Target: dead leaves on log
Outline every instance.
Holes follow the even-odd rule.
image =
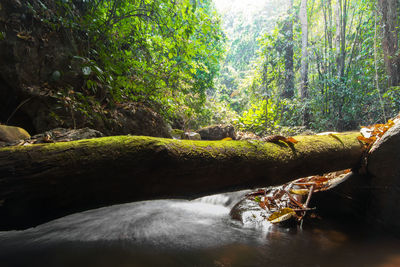
[[[361,135],[356,138],[366,144],[367,150],[369,150],[375,142],[379,140],[387,131],[399,121],[400,121],[400,115],[399,115],[393,119],[388,120],[388,122],[384,124],[377,124],[369,126],[362,126],[360,131]]]
[[[260,207],[270,214],[267,219],[270,223],[279,223],[294,218],[299,222],[301,222],[306,214],[306,211],[311,210],[308,206],[312,193],[329,190],[345,180],[348,173],[350,173],[350,169],[347,170],[335,172],[322,175],[312,176],[298,179],[278,187],[266,189],[261,189],[255,192],[250,193],[245,196],[248,198],[258,202]]]
[[[283,142],[289,145],[293,145],[297,143],[298,143],[298,141],[292,137],[286,137],[279,135],[273,135],[266,137],[262,139],[263,141],[276,143]]]

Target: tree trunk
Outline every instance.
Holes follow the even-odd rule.
[[[347,14],[347,10],[348,0],[337,0],[335,15],[336,15],[336,35],[335,39],[336,53],[337,79],[338,80],[336,89],[336,93],[338,96],[336,102],[337,120],[336,129],[344,129],[343,111],[343,107],[345,99],[342,97],[343,93],[342,94],[345,79],[344,78],[345,65],[346,53],[346,36]]]
[[[191,198],[203,195],[232,190],[285,183],[294,178],[354,167],[358,164],[363,152],[363,146],[356,138],[359,133],[346,133],[333,136],[300,136],[295,138],[300,142],[290,146],[285,143],[276,143],[257,141],[194,141],[135,136],[126,136],[108,137],[60,143],[0,148],[0,230],[29,227],[68,214],[102,206],[145,199],[182,197]]]
[[[336,7],[336,34],[335,41],[337,57],[336,56],[337,68],[337,75],[339,80],[341,81],[344,75],[345,60],[346,52],[346,35],[347,13],[347,0],[338,0]]]
[[[302,45],[301,68],[301,82],[300,95],[302,100],[308,99],[308,27],[307,4],[307,0],[301,0],[300,13],[300,18],[302,33]],[[309,120],[309,112],[307,104],[304,109],[303,118],[303,124],[308,126]]]
[[[386,70],[388,77],[388,82],[389,86],[398,86],[400,83],[400,56],[398,53],[398,29],[399,25],[398,18],[398,5],[397,0],[379,0],[379,6],[382,17],[381,22],[382,32],[383,30],[382,46],[384,54],[384,58]]]
[[[285,52],[285,84],[284,89],[281,95],[284,98],[293,98],[294,94],[294,75],[293,58],[294,54],[293,49],[293,15],[292,17],[293,11],[293,0],[289,0],[288,17],[286,20],[282,30],[286,40],[285,45],[284,54]]]

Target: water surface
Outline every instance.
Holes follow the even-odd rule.
[[[0,232],[0,267],[19,266],[86,266],[224,266],[400,266],[400,243],[398,239],[372,232],[361,225],[332,221],[321,219],[305,223],[302,230],[295,226],[287,227],[272,226],[267,223],[260,225],[244,225],[229,218],[230,209],[244,192],[206,197],[196,201],[174,200],[158,200],[137,202],[107,207],[75,214],[23,231],[14,231]]]

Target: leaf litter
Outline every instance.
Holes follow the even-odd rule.
[[[331,189],[347,179],[348,175],[352,170],[348,169],[346,170],[319,175],[300,178],[280,186],[271,188],[257,190],[246,195],[248,199],[258,202],[259,206],[267,212],[267,220],[271,223],[280,223],[294,218],[298,223],[302,223],[304,217],[307,211],[315,209],[308,206],[313,193],[325,191]]]
[[[316,192],[326,191],[333,188],[344,181],[349,177],[351,169],[341,171],[333,172],[322,175],[316,175],[298,179],[277,187],[257,190],[246,195],[247,198],[258,202],[259,206],[267,212],[267,220],[272,223],[280,223],[294,218],[298,223],[302,224],[305,215],[307,211],[315,209],[308,207],[312,194]],[[360,131],[361,135],[356,138],[364,143],[368,152],[373,144],[381,138],[393,126],[400,121],[400,115],[383,124],[377,124],[369,126],[363,126]],[[277,143],[282,142],[292,145],[298,141],[291,137],[285,137],[276,135],[264,138],[264,141]],[[328,133],[334,137],[334,133]]]

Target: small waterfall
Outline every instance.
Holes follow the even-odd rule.
[[[221,205],[228,208],[231,208],[243,198],[247,193],[251,192],[251,190],[240,190],[242,191],[231,192],[211,195],[199,198],[193,200],[193,202],[199,202],[217,205]]]
[[[258,202],[242,198],[249,190],[213,195],[189,201],[185,200],[158,200],[144,201],[111,206],[70,215],[27,230],[0,232],[0,263],[1,267],[24,266],[36,267],[49,266],[65,267],[110,266],[122,267],[127,266],[254,266],[299,266],[299,261],[305,264],[301,266],[333,266],[379,266],[369,264],[371,259],[365,257],[380,252],[379,264],[385,256],[394,256],[400,258],[400,245],[386,240],[368,243],[363,248],[357,240],[350,237],[356,229],[351,229],[350,234],[340,232],[335,224],[333,228],[321,220],[318,224],[319,228],[324,225],[326,229],[299,230],[295,228],[287,228],[269,224],[261,214]],[[355,260],[350,265],[348,255],[353,255],[356,247],[360,255],[350,258]],[[234,212],[238,212],[241,222],[230,219]],[[334,262],[329,256],[335,255]],[[368,237],[369,232],[361,232]],[[356,261],[366,258],[362,263]],[[373,250],[373,254],[366,252]],[[356,233],[357,239],[361,236]]]

